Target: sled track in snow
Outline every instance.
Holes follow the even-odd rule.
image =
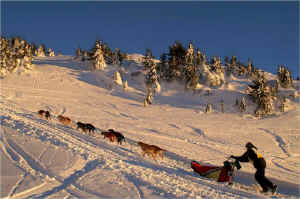
[[[38,127],[38,131],[39,130],[43,132],[46,131],[54,136],[59,138],[59,140],[62,140],[67,143],[67,147],[71,145],[72,148],[76,147],[80,154],[83,151],[89,152],[88,153],[94,156],[89,158],[94,159],[101,154],[106,157],[111,157],[109,158],[105,158],[104,162],[109,165],[113,166],[114,164],[118,164],[119,159],[123,159],[121,157],[113,153],[108,149],[103,149],[103,147],[99,148],[97,144],[89,143],[88,138],[83,138],[74,134],[73,130],[69,130],[65,131],[62,129],[56,127],[46,121],[41,123],[33,118],[28,118],[28,114],[23,115],[19,116],[16,112],[11,110],[7,107],[4,107],[5,111],[10,114],[7,118],[14,119],[14,121],[18,120],[22,121],[24,126],[31,126]],[[32,169],[33,170],[43,174],[50,177],[50,178],[54,178],[54,176],[46,172],[41,165],[35,164]],[[142,194],[138,187],[136,187],[137,192],[140,199]],[[62,184],[62,180],[54,179]],[[25,159],[30,159],[27,155]],[[74,186],[81,190],[80,187]],[[133,185],[137,186],[134,182]],[[104,145],[108,145],[105,142]],[[116,145],[111,147],[117,147]],[[31,162],[35,162],[33,159]],[[33,129],[35,128],[31,128],[31,130]],[[3,106],[2,109],[3,111]],[[84,136],[86,135],[81,135]]]
[[[62,129],[57,128],[52,125],[50,133],[51,132],[55,131],[55,135],[69,144],[74,147],[76,144],[77,150],[81,148],[84,152],[88,150],[88,153],[95,155],[90,158],[95,160],[95,157],[99,154],[103,154],[103,156],[109,157],[110,155],[110,160],[118,161],[121,158],[111,153],[111,151],[101,148],[101,150],[97,149],[97,145],[90,143],[86,140],[80,137],[73,134],[69,136],[66,136]],[[59,182],[62,184],[54,188],[50,191],[48,191],[41,195],[37,196],[31,196],[34,198],[39,198],[48,196],[55,193],[64,188],[65,188],[71,184],[74,185],[74,178],[70,183],[70,179],[66,185],[61,179],[57,179],[54,175],[49,173],[40,165],[34,160],[27,155],[23,158],[24,154],[19,154],[16,150],[12,150],[19,156],[27,162],[26,160],[30,159],[30,162],[35,162],[34,165],[32,164],[25,169],[26,173],[30,173],[35,172],[40,173],[51,178],[55,178],[55,181]],[[33,120],[31,121],[32,118],[27,118],[23,116],[17,116],[17,114],[5,107],[5,111],[9,112],[9,115],[13,114],[15,119],[20,119],[24,121],[24,125],[31,125],[37,127],[41,130],[49,130],[49,123],[47,122],[44,123]],[[82,191],[87,189],[83,188],[75,184],[75,188]],[[92,193],[92,190],[87,193],[97,196],[97,193]],[[109,161],[108,165],[113,165],[113,161]],[[141,194],[138,190],[139,199]],[[12,148],[16,148],[18,146],[14,145],[16,146]],[[83,152],[80,149],[79,152]],[[72,179],[72,176],[68,177]],[[12,190],[14,190],[18,187],[16,187]],[[134,182],[133,185],[136,186]],[[75,175],[78,176],[78,173]],[[135,189],[140,190],[138,188]],[[104,160],[107,161],[108,159]],[[23,167],[22,165],[19,166]],[[75,194],[70,194],[73,195]]]
[[[59,146],[66,147],[82,155],[88,161],[85,166],[87,171],[91,171],[99,166],[113,168],[118,165],[121,160],[123,165],[121,172],[127,173],[132,172],[131,174],[139,177],[146,176],[165,175],[164,181],[162,179],[163,184],[171,186],[167,189],[175,191],[173,187],[179,187],[184,190],[191,191],[197,191],[189,187],[190,183],[200,184],[208,189],[213,189],[217,188],[219,190],[216,195],[227,193],[237,194],[244,197],[255,197],[250,193],[242,192],[235,190],[228,189],[222,185],[202,179],[195,175],[191,171],[186,168],[182,168],[180,161],[184,161],[184,158],[176,154],[171,154],[167,156],[167,160],[164,160],[164,165],[160,165],[142,157],[133,150],[131,150],[132,145],[128,146],[121,146],[106,143],[103,139],[91,138],[73,129],[48,121],[35,118],[33,114],[29,114],[25,109],[13,107],[0,103],[2,115],[8,120],[12,120],[13,124],[2,122],[9,127],[25,129],[33,133],[27,136],[34,136],[40,133],[46,133],[47,136],[58,139]],[[43,174],[43,179],[49,177],[51,186],[49,190],[37,195],[32,195],[27,198],[39,198],[43,196],[47,197],[63,189],[66,190],[71,197],[78,197],[77,192],[85,192],[96,197],[102,197],[98,193],[88,190],[76,183],[75,172],[64,180],[60,177],[50,173],[39,164],[39,160],[35,160],[27,156],[15,145],[10,145],[15,152],[17,154],[25,159],[35,163],[35,166],[30,165],[28,169]],[[136,189],[137,198],[144,199],[143,193],[135,180],[126,178]],[[86,174],[83,169],[77,171],[81,176]],[[11,190],[12,196],[18,185]],[[94,160],[102,163],[94,164]],[[124,160],[124,155],[128,158]],[[175,197],[171,193],[170,197]],[[17,123],[17,126],[13,126]]]

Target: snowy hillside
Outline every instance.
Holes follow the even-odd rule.
[[[251,164],[242,164],[242,169],[235,172],[234,184],[219,183],[199,176],[189,167],[192,160],[207,164],[220,165],[231,155],[241,155],[245,149],[244,144],[250,141],[256,145],[267,161],[266,176],[279,186],[278,194],[271,198],[299,198],[300,161],[299,82],[295,82],[297,90],[294,98],[288,97],[296,91],[292,89],[281,89],[280,93],[288,98],[286,113],[282,113],[276,108],[274,114],[264,119],[257,119],[253,114],[256,105],[247,99],[248,109],[242,115],[234,105],[236,99],[246,95],[245,91],[251,80],[234,78],[226,80],[227,84],[218,89],[202,86],[198,93],[185,92],[184,87],[175,83],[161,83],[162,92],[154,97],[154,104],[144,108],[143,102],[145,95],[143,64],[138,63],[142,56],[134,55],[130,58],[136,62],[127,62],[122,69],[117,66],[109,65],[102,71],[89,71],[84,63],[75,60],[70,56],[60,56],[39,58],[34,61],[33,69],[12,74],[0,80],[1,88],[1,129],[0,133],[1,161],[1,198],[98,198],[127,199],[200,198],[267,198],[271,196],[261,194],[256,188],[254,177],[255,170]],[[150,156],[143,157],[140,148],[136,143],[140,141],[156,145],[166,150],[164,159],[153,160]],[[101,131],[115,129],[125,136],[126,141],[122,146],[102,138]],[[88,135],[75,128],[78,121],[95,125],[98,129],[95,136]],[[55,117],[60,114],[70,117],[73,123],[72,128],[61,124]],[[119,70],[123,81],[127,80],[129,86],[126,90],[112,78]],[[50,121],[40,118],[36,112],[41,109],[48,110],[53,117]],[[204,110],[207,103],[213,104],[213,112],[207,115]],[[224,113],[220,112],[220,100],[224,101]],[[266,78],[276,78],[271,73]],[[211,94],[207,96],[207,89]]]

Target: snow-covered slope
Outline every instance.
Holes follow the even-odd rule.
[[[89,71],[84,63],[74,61],[71,56],[43,57],[35,60],[34,70],[12,74],[1,80],[1,135],[0,145],[1,161],[1,197],[14,198],[163,198],[268,198],[254,190],[254,167],[249,164],[242,164],[242,169],[236,172],[233,186],[203,178],[193,172],[190,166],[192,160],[215,165],[222,165],[224,160],[232,154],[239,155],[244,152],[246,142],[252,141],[267,160],[266,175],[279,186],[279,193],[273,198],[299,198],[300,152],[299,96],[289,100],[287,112],[281,113],[276,109],[275,114],[265,119],[258,119],[253,116],[255,105],[248,101],[249,107],[246,113],[240,114],[234,105],[235,99],[244,96],[249,81],[244,79],[230,79],[228,85],[211,91],[211,95],[207,96],[205,91],[210,89],[203,86],[200,93],[184,92],[184,88],[175,83],[170,84],[162,83],[162,93],[154,97],[154,105],[143,107],[145,91],[143,80],[143,66],[127,62],[123,68],[109,65],[104,71]],[[147,156],[142,158],[140,149],[137,145],[138,141],[156,145],[167,150],[164,159],[153,160]],[[38,117],[37,113],[39,109],[49,110],[53,116],[62,114],[71,118],[73,122],[72,128],[61,125],[55,117],[48,121]],[[111,128],[122,132],[126,138],[126,144],[120,145],[104,140],[100,132]],[[97,135],[94,137],[87,135],[76,129],[75,123],[79,121],[94,124],[97,128]],[[114,82],[112,77],[116,71],[120,71],[123,81],[127,79],[129,87],[125,92],[122,87]],[[210,114],[204,114],[206,103],[212,103],[214,111]],[[225,113],[221,113],[219,103],[223,98]],[[282,90],[281,94],[287,95],[295,90]]]

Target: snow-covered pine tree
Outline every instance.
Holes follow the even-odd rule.
[[[175,41],[175,43],[170,47],[169,48],[169,56],[168,60],[170,72],[171,72],[172,79],[181,80],[184,78],[183,75],[182,71],[184,66],[185,66],[186,61],[186,57],[187,51],[181,43],[177,41]]]
[[[167,61],[167,55],[168,54],[164,53],[160,56],[160,61],[158,65],[157,66],[157,71],[159,78],[159,79],[163,80],[167,80],[168,82],[169,78],[169,69]]]
[[[54,51],[50,48],[48,50],[48,55],[51,57],[55,56],[55,55]]]
[[[237,57],[236,56],[232,56],[230,62],[230,63],[232,66],[236,66],[237,64]]]
[[[231,75],[233,71],[231,65],[229,61],[229,59],[226,55],[225,60],[225,73],[228,77],[229,76]]]
[[[103,70],[106,66],[106,62],[105,62],[103,53],[102,48],[100,43],[97,43],[95,44],[96,50],[93,55],[92,58],[94,59],[93,62],[93,69],[98,70]]]
[[[272,113],[274,109],[274,99],[275,99],[272,95],[270,87],[266,84],[267,81],[264,75],[265,74],[258,74],[257,78],[253,80],[253,85],[248,85],[248,87],[247,92],[249,96],[257,105],[257,107],[255,111],[255,115],[259,117],[264,117]]]
[[[1,46],[0,50],[1,64],[0,70],[1,76],[5,75],[9,72],[12,72],[17,70],[18,68],[23,66],[27,69],[31,69],[33,53],[32,48],[33,50],[33,45],[28,43],[28,42],[23,39],[19,37],[14,37],[10,39],[5,37],[1,37]]]
[[[207,58],[205,54],[202,54],[202,64],[205,65],[207,64]]]
[[[40,57],[45,57],[46,56],[45,47],[43,44],[41,44],[38,49],[37,56]]]
[[[25,46],[25,54],[23,60],[23,64],[25,68],[30,69],[31,69],[33,56],[32,45],[31,45],[27,43]]]
[[[152,53],[150,49],[146,49],[146,54],[143,60],[143,64],[145,69],[148,70],[149,70],[155,66],[155,64],[153,60],[154,56],[153,58]]]
[[[185,57],[185,61],[184,65],[188,63],[192,63],[194,58],[194,47],[192,43],[189,43],[189,48],[187,50]]]
[[[247,74],[250,78],[252,75],[253,69],[253,65],[251,60],[250,59],[249,57],[248,61],[248,65],[247,70],[248,68]]]
[[[189,45],[189,49],[187,50],[186,59],[185,57],[186,62],[184,67],[183,70],[184,79],[185,83],[185,88],[187,89],[191,88],[195,89],[198,83],[198,73],[197,66],[194,59],[194,48],[191,42]]]
[[[285,67],[283,66],[279,66],[278,69],[277,75],[280,85],[284,88],[289,88],[293,87],[293,82],[290,71]]]
[[[113,53],[113,58],[112,63],[116,65],[120,65],[121,63],[120,59],[121,61],[120,52],[118,48],[116,48],[115,51],[114,55]]]
[[[111,64],[113,61],[113,55],[114,55],[113,51],[109,48],[107,43],[105,43],[100,47],[102,47],[103,57],[104,55],[105,62]]]
[[[82,56],[82,51],[80,47],[76,50],[76,54],[75,52],[76,56],[75,54],[75,59],[80,59]]]
[[[185,56],[187,53],[187,51],[181,43],[177,41],[175,41],[175,43],[170,47],[169,48],[169,61],[171,61],[175,56],[176,64],[179,65],[183,65],[185,62]]]
[[[172,81],[176,79],[180,79],[179,78],[181,74],[180,69],[177,63],[176,58],[174,55],[171,60],[168,61],[168,74],[167,72],[166,77],[167,81]]]
[[[152,90],[151,93],[153,92],[155,95],[155,93],[159,93],[161,89],[158,79],[158,76],[156,70],[156,64],[154,63],[152,54],[150,49],[147,49],[146,51],[146,55],[143,62],[145,68],[147,72],[145,76],[145,80],[146,88]]]
[[[85,61],[89,59],[89,54],[87,50],[84,50],[83,52],[82,61]]]
[[[196,51],[196,53],[194,58],[194,62],[196,66],[198,66],[202,65],[202,54],[198,48]]]

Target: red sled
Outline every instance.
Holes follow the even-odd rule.
[[[204,177],[216,180],[218,182],[227,182],[231,184],[232,178],[234,172],[235,166],[238,170],[239,169],[241,168],[239,162],[237,161],[232,161],[226,160],[225,162],[224,160],[224,165],[222,166],[204,165],[202,163],[202,165],[196,161],[192,161],[191,163],[191,167],[194,171],[195,172]]]

